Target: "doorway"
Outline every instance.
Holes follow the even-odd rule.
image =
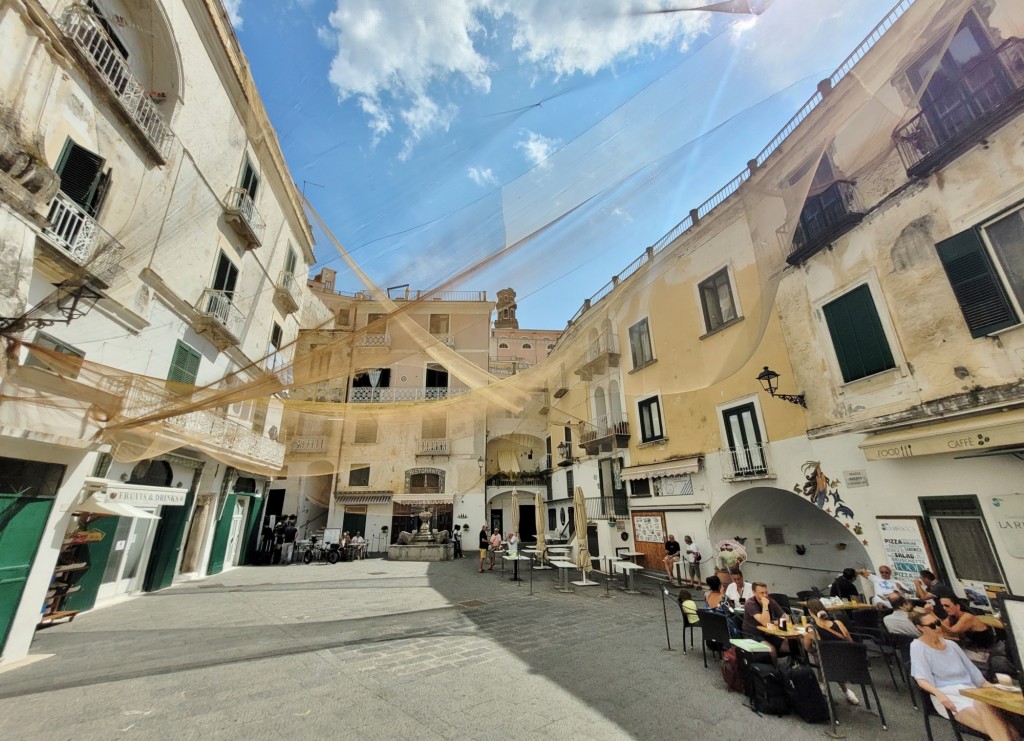
[[[956,497],[921,497],[922,509],[925,515],[926,529],[947,582],[959,596],[966,596],[965,588],[974,587],[982,592],[987,584],[1006,590],[1006,577],[976,495]]]
[[[145,571],[143,564],[147,560],[155,529],[153,525],[156,520],[143,518],[120,517],[114,532],[111,549],[100,582],[96,599],[101,600],[138,591],[141,587],[141,578]]]
[[[245,501],[236,497],[232,511],[230,526],[225,552],[224,559],[225,566],[233,566],[238,564],[243,532],[244,532],[245,510]]]

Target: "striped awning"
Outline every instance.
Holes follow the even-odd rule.
[[[360,504],[386,504],[392,501],[393,493],[389,491],[369,491],[351,492],[342,490],[335,492],[334,499],[337,504],[351,505]]]
[[[657,478],[678,476],[692,474],[699,471],[700,457],[695,457],[668,460],[658,463],[634,466],[623,468],[621,472],[621,479],[629,481],[647,478],[653,479]]]
[[[513,476],[518,475],[521,471],[517,452],[505,450],[500,450],[498,453],[498,460],[499,470],[503,473]]]

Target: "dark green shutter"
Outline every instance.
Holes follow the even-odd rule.
[[[893,368],[895,364],[872,298],[869,287],[865,284],[823,307],[825,316],[842,374],[845,383]]]
[[[168,381],[194,385],[197,378],[201,354],[180,340],[177,343],[168,374]]]
[[[59,158],[55,169],[60,177],[60,190],[84,210],[95,216],[93,205],[97,195],[97,191],[103,178],[102,169],[104,159],[68,139]],[[103,190],[105,195],[106,183]]]
[[[1017,315],[995,270],[978,230],[970,229],[936,244],[937,251],[972,336],[978,338],[1015,325],[1019,322]]]

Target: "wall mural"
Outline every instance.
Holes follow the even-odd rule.
[[[797,483],[793,489],[794,493],[804,496],[815,506],[839,520],[840,516],[848,520],[854,520],[855,514],[851,507],[847,504],[838,491],[839,479],[830,479],[822,469],[820,461],[807,461],[800,467],[805,479],[803,484]],[[843,522],[844,526],[858,536],[863,535],[863,528],[860,522],[856,522],[852,529],[850,522]],[[862,544],[866,546],[869,541],[862,539]]]

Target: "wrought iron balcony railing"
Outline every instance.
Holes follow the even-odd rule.
[[[323,435],[318,435],[314,436],[300,436],[292,437],[288,443],[289,453],[324,453],[327,449],[328,437]]]
[[[594,374],[601,374],[609,367],[618,367],[620,355],[618,337],[615,333],[610,332],[599,336],[590,342],[579,362],[575,372],[586,380]]]
[[[361,333],[356,336],[355,343],[356,347],[381,347],[385,348],[390,347],[391,339],[388,332],[377,332],[373,333]]]
[[[417,454],[422,455],[449,455],[449,440],[445,438],[423,438],[419,442]]]
[[[240,187],[230,188],[225,206],[225,214],[228,219],[247,243],[247,247],[257,247],[261,245],[265,226],[265,222],[248,191]]]
[[[292,313],[301,308],[302,302],[301,285],[300,281],[293,273],[286,271],[282,271],[275,287],[275,297],[289,310],[285,313]]]
[[[1006,41],[997,49],[970,62],[964,69],[961,77],[940,87],[940,81],[934,78],[923,98],[920,112],[907,123],[897,128],[893,135],[908,175],[915,176],[927,173],[945,164],[996,128],[1024,104],[1024,40],[1015,38]]]
[[[579,446],[584,448],[588,454],[593,455],[601,451],[608,452],[615,448],[627,448],[630,435],[628,421],[621,419],[614,420],[606,417],[598,420],[596,424],[584,423],[579,423]]]
[[[488,368],[491,375],[502,377],[506,377],[520,373],[528,369],[530,365],[527,361],[519,358],[509,359],[502,359],[490,358]]]
[[[720,451],[724,480],[730,480],[764,478],[775,478],[770,452],[770,447],[768,443],[760,443],[752,446],[729,448]]]
[[[382,403],[432,401],[443,400],[454,394],[447,388],[443,387],[413,388],[396,388],[386,387],[382,388],[362,387],[355,387],[350,390],[349,397],[350,403]]]
[[[219,335],[221,340],[230,344],[236,344],[241,340],[244,324],[244,314],[233,304],[233,293],[209,288],[204,290],[197,307],[201,325]]]
[[[47,218],[51,225],[45,232],[50,239],[66,252],[73,262],[85,268],[101,281],[108,282],[119,264],[124,252],[123,245],[104,231],[92,217],[62,192],[58,191],[51,203]]]
[[[127,62],[117,49],[93,12],[83,5],[76,4],[67,8],[59,21],[60,28],[73,43],[73,47],[99,76],[147,143],[151,146],[162,162],[166,157],[171,135],[171,129],[158,111],[150,96],[149,92],[138,80]]]
[[[840,236],[862,220],[864,216],[864,210],[859,201],[854,183],[846,180],[837,180],[820,193],[808,197],[804,204],[797,227],[792,239],[791,251],[787,259],[790,264],[797,265]]]

